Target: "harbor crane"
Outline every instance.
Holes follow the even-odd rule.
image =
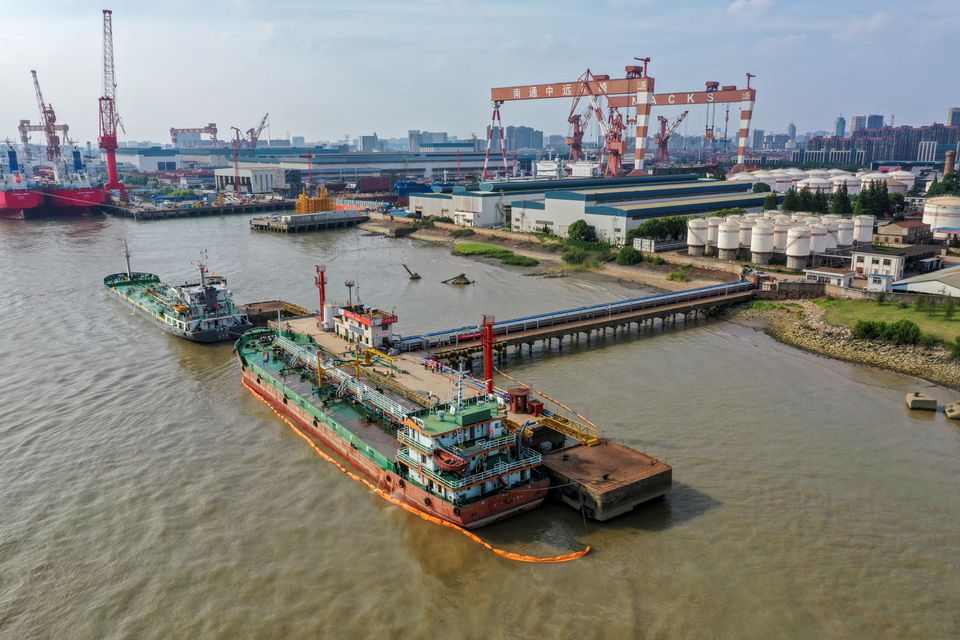
[[[625,78],[612,78],[605,76],[596,76],[592,79],[581,78],[571,82],[513,86],[492,88],[490,98],[494,105],[494,118],[498,123],[500,119],[500,108],[505,102],[576,97],[589,94],[605,97],[608,108],[633,110],[636,116],[624,119],[624,124],[634,124],[636,128],[636,140],[633,171],[637,174],[645,174],[647,167],[646,151],[648,131],[651,111],[654,106],[668,106],[734,104],[740,104],[740,126],[738,134],[737,167],[744,166],[753,108],[756,98],[756,90],[749,85],[754,74],[747,74],[747,85],[744,89],[730,85],[707,91],[655,93],[655,79],[649,75],[650,58],[639,58],[641,64],[625,66]],[[489,158],[490,139],[488,135],[488,153],[485,162],[485,171]]]
[[[205,134],[211,137],[212,146],[216,146],[218,130],[216,123],[210,122],[205,127],[183,128],[170,127],[170,132],[171,140],[174,147],[177,147],[178,141],[178,136],[182,134]]]
[[[104,8],[103,13],[103,93],[99,100],[99,128],[98,147],[104,150],[106,158],[108,179],[104,186],[105,190],[119,190],[122,194],[126,194],[126,189],[119,179],[115,152],[118,147],[118,129],[123,130],[121,121],[116,104],[116,81],[114,59],[112,31],[112,11]]]
[[[668,144],[672,136],[689,113],[689,110],[684,110],[671,124],[665,116],[658,116],[658,120],[660,129],[654,140],[657,147],[654,160],[654,164],[663,166],[668,165],[670,161]]]
[[[46,152],[47,160],[53,162],[60,159],[62,153],[61,140],[57,132],[62,130],[66,138],[68,129],[66,125],[58,127],[56,123],[57,117],[51,104],[46,103],[43,96],[36,70],[31,71],[35,92],[41,116],[40,127],[46,137]],[[21,137],[25,134],[21,129]]]
[[[267,125],[269,113],[265,113],[259,124],[256,128],[251,128],[246,131],[246,142],[251,150],[255,150],[260,136],[262,132]]]

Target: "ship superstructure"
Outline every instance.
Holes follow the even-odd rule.
[[[49,212],[61,214],[78,214],[89,213],[104,203],[107,198],[107,192],[92,182],[83,164],[80,150],[75,147],[68,149],[68,153],[54,163],[53,180],[43,185],[43,190],[46,196],[46,207]]]
[[[197,265],[200,276],[198,280],[176,285],[165,283],[156,274],[133,272],[130,268],[129,253],[124,242],[127,271],[110,275],[104,278],[104,285],[142,314],[158,323],[167,331],[192,341],[209,343],[235,339],[253,327],[247,316],[237,307],[224,277],[209,274],[203,259]]]
[[[24,173],[18,161],[16,152],[10,144],[6,150],[0,154],[0,218],[22,218],[29,217],[41,207],[44,201],[44,196]]]

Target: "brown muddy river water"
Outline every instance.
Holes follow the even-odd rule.
[[[584,522],[576,511],[557,505],[481,531],[497,546],[542,556],[593,546],[588,557],[563,565],[522,565],[497,557],[457,533],[429,524],[384,501],[322,460],[241,385],[231,346],[199,346],[164,334],[105,292],[102,277],[123,269],[121,238],[129,239],[134,267],[176,282],[192,276],[191,262],[206,247],[211,270],[227,276],[239,302],[282,297],[314,308],[313,264],[327,264],[333,299],[346,298],[345,279],[358,280],[363,302],[397,311],[403,334],[478,322],[484,311],[506,318],[643,294],[643,290],[591,277],[523,278],[521,269],[451,256],[448,249],[411,241],[370,237],[357,230],[289,237],[251,234],[243,216],[141,223],[111,218],[33,222],[0,221],[0,637],[7,638],[958,638],[960,633],[960,428],[942,415],[910,413],[903,394],[921,388],[947,401],[959,394],[907,377],[832,361],[783,346],[751,328],[715,321],[672,330],[506,360],[508,372],[564,400],[605,428],[607,435],[664,458],[674,467],[674,489],[665,500],[606,524]],[[478,282],[460,290],[438,283],[463,271]],[[400,263],[419,271],[425,279],[410,282]]]

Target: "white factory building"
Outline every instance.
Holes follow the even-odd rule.
[[[547,181],[518,181],[502,183],[482,183],[477,191],[455,190],[447,193],[411,194],[408,209],[412,215],[449,217],[462,226],[499,226],[509,221],[512,230],[528,232],[547,231],[559,236],[565,236],[570,225],[581,219],[595,229],[598,239],[619,245],[625,243],[627,232],[648,219],[667,216],[706,213],[729,207],[742,207],[749,210],[760,210],[767,194],[752,194],[748,184],[701,179],[693,174],[676,175],[607,179],[566,179]]]
[[[223,168],[214,170],[216,189],[230,192],[234,192],[237,175],[239,175],[241,193],[256,194],[272,193],[274,186],[278,181],[279,175],[277,169],[265,168],[241,168],[236,173],[234,168]]]

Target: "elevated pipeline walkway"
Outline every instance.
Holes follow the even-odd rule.
[[[502,354],[509,345],[521,349],[524,344],[530,347],[537,341],[561,340],[567,336],[589,335],[593,331],[628,327],[633,324],[652,323],[658,319],[664,323],[673,321],[678,317],[689,318],[720,307],[750,300],[754,294],[754,285],[747,280],[661,294],[502,321],[494,324],[495,349]],[[424,351],[437,358],[455,361],[469,360],[482,349],[479,327],[471,326],[396,339],[393,345],[402,351]]]

